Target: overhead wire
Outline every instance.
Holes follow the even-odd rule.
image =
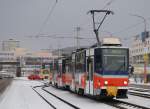
[[[41,26],[39,31],[37,35],[35,36],[38,37],[40,35],[48,21],[52,14],[55,8],[58,1],[59,0],[56,0],[53,6],[52,5],[52,9],[50,4],[49,9],[50,9],[48,14],[46,18]]]
[[[64,35],[66,36],[58,34],[54,34],[52,35],[40,35],[39,38],[41,37],[44,38],[44,37],[47,38],[60,39],[58,38],[63,39],[67,39],[65,38],[71,39],[75,39],[77,38],[72,36],[70,35],[68,36]],[[96,38],[86,37],[82,37],[84,36],[80,37],[77,37],[80,39],[94,39]]]
[[[103,6],[104,7],[100,9],[102,10],[104,9],[113,3],[114,2],[116,1],[114,0],[107,0],[108,2]],[[88,23],[86,23],[88,20],[89,19],[85,20],[84,18],[84,22],[81,24],[80,25],[84,25]],[[81,26],[81,27],[82,27],[83,26]]]
[[[119,34],[123,32],[127,31],[138,26],[139,25],[143,23],[143,21],[138,23],[137,23],[130,26],[121,30],[117,32],[111,33],[114,34]],[[150,20],[150,18],[145,19],[148,20]]]
[[[110,5],[114,2],[116,1],[114,0],[109,0],[106,4],[102,9],[104,9]]]
[[[59,0],[56,0],[56,1],[52,7],[51,9],[49,5],[50,10],[48,14],[41,27],[40,28],[40,29],[37,35],[36,34],[36,38],[40,37],[41,34],[44,28],[52,14],[55,8],[58,1]],[[106,4],[102,9],[103,9],[112,4],[115,0],[109,0]],[[84,23],[85,25],[85,22]],[[31,35],[31,37],[32,37],[32,36]]]

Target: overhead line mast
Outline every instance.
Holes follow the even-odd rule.
[[[111,11],[109,10],[91,10],[87,13],[91,13],[92,14],[93,22],[93,30],[96,36],[97,41],[97,45],[100,46],[101,44],[99,37],[99,36],[98,32],[100,28],[107,16],[107,15],[111,14],[115,14]],[[96,26],[95,17],[95,13],[101,13],[99,12],[104,13],[105,13],[104,17],[103,18],[99,24],[97,28]]]

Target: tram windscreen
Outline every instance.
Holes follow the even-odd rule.
[[[108,49],[103,49],[103,67],[104,71],[117,71],[115,72],[127,71],[128,69],[128,49],[124,49],[120,48],[121,49],[112,48],[114,49],[110,48]]]

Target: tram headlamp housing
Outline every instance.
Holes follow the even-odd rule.
[[[104,84],[107,85],[108,83],[108,81],[104,81]]]
[[[128,82],[126,81],[124,81],[124,83],[126,86]]]

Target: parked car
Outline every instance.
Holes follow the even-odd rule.
[[[42,78],[37,74],[32,74],[28,76],[28,79],[33,80],[42,80]]]

